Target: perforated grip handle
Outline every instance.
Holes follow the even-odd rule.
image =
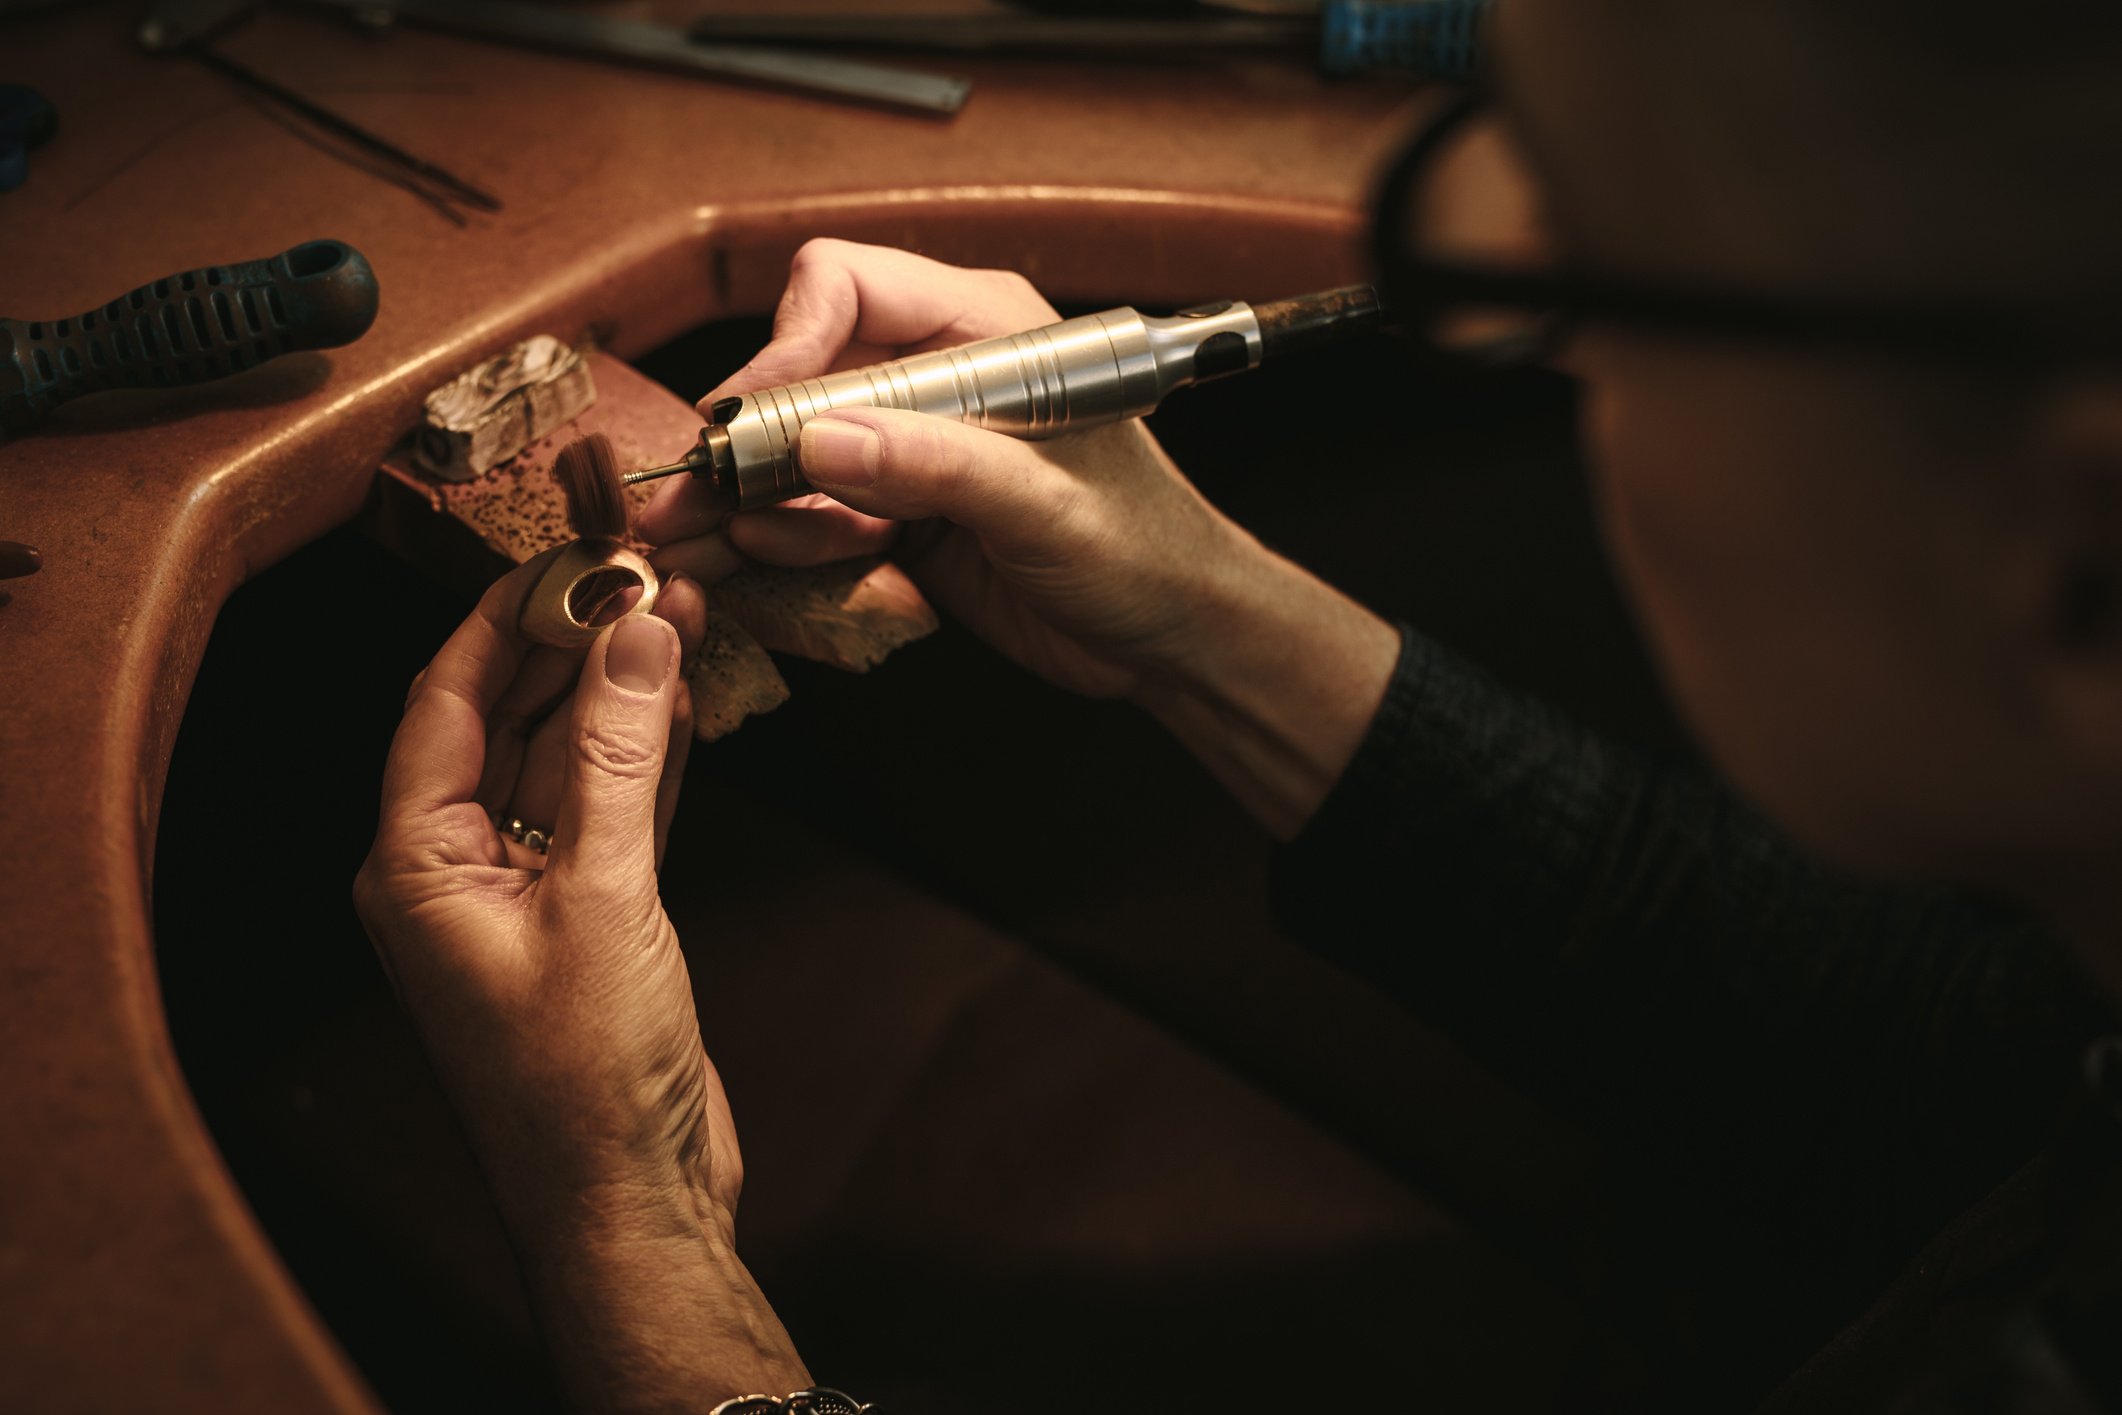
[[[82,315],[50,321],[0,320],[0,426],[19,431],[34,426],[61,402],[110,388],[186,386],[234,374],[290,351],[335,347],[355,340],[371,326],[377,309],[378,285],[366,258],[344,242],[327,240],[304,243],[270,258],[185,272],[149,283]]]

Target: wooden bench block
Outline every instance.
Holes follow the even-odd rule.
[[[706,642],[685,667],[694,696],[696,736],[705,741],[725,735],[754,713],[769,711],[786,701],[789,691],[767,650],[790,653],[859,673],[938,626],[934,612],[904,573],[889,561],[871,558],[806,569],[749,565],[721,585],[709,586],[710,623]],[[580,360],[597,390],[597,402],[523,447],[515,456],[466,481],[437,481],[422,474],[409,451],[385,462],[386,500],[425,506],[468,529],[485,549],[517,564],[570,537],[563,496],[550,470],[560,450],[576,438],[598,432],[610,437],[623,467],[674,462],[695,443],[702,420],[692,406],[607,353],[591,351]],[[410,523],[399,506],[385,506],[386,539],[424,559],[432,559],[434,538]],[[625,491],[630,512],[638,512],[655,490],[647,483]],[[630,537],[629,544],[646,554],[648,545]]]

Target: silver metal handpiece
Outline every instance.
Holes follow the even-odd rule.
[[[689,471],[707,482],[716,501],[736,511],[802,496],[811,490],[796,465],[801,427],[823,411],[856,406],[893,408],[942,416],[1019,438],[1040,439],[1147,414],[1178,388],[1253,368],[1281,342],[1290,347],[1321,341],[1321,334],[1375,324],[1379,306],[1367,286],[1259,307],[1230,301],[1157,318],[1124,307],[1070,319],[1054,325],[728,398],[715,404],[697,446],[681,461],[624,475],[629,484]]]

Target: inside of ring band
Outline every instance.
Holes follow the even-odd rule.
[[[624,564],[605,563],[587,570],[568,585],[562,597],[563,611],[570,621],[580,627],[589,629],[600,628],[633,611],[640,598],[648,594],[647,583],[639,573]],[[629,591],[639,591],[639,597],[628,599]]]

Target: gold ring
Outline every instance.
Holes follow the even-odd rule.
[[[652,611],[660,588],[657,574],[643,557],[615,540],[586,537],[564,545],[525,598],[518,626],[527,637],[542,643],[565,648],[588,647],[607,625],[596,620],[613,598],[638,584],[641,593],[625,613],[642,614]]]

